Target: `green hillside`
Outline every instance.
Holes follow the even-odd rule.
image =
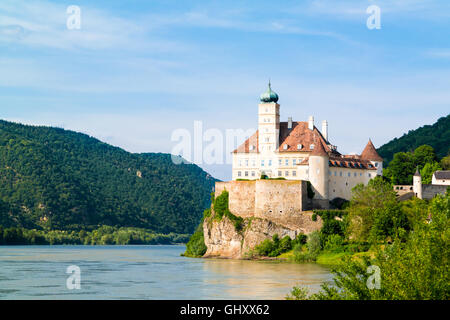
[[[83,134],[56,128],[28,126],[4,121],[0,121],[0,225],[7,227],[15,226],[27,228],[69,230],[92,229],[100,225],[143,228],[162,233],[192,233],[200,220],[204,209],[210,206],[210,193],[216,180],[194,164],[174,165],[169,154],[132,154]]]
[[[415,130],[411,130],[400,138],[396,138],[387,143],[379,148],[378,152],[384,159],[387,163],[391,161],[395,153],[402,152],[413,152],[418,147],[422,145],[429,145],[433,147],[438,157],[441,158],[447,156],[450,151],[450,114],[445,117],[440,118],[437,122],[432,125],[426,125]]]

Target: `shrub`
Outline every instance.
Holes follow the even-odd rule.
[[[321,249],[320,236],[318,231],[313,231],[315,232],[310,233],[308,237],[307,244],[308,252],[313,256],[317,256]]]
[[[196,231],[191,237],[189,241],[186,246],[186,252],[182,255],[189,257],[201,257],[206,253],[207,249],[207,248],[204,242],[203,223],[201,223],[198,227]]]

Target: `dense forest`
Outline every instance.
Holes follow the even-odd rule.
[[[169,154],[152,153],[144,154],[133,154],[109,145],[87,135],[57,128],[29,126],[4,121],[0,121],[0,225],[6,228],[16,227],[41,230],[94,230],[101,226],[144,228],[153,232],[167,234],[172,232],[182,234],[192,233],[202,216],[202,211],[210,205],[210,193],[216,180],[194,164],[174,164]]]
[[[450,153],[450,147],[449,143],[450,139],[450,114],[445,117],[440,118],[434,125],[426,125],[415,130],[411,130],[406,134],[399,138],[394,139],[382,146],[377,150],[381,157],[383,157],[386,165],[393,159],[395,153],[402,152],[412,152],[420,146],[425,144],[431,146],[435,151],[438,157],[442,158],[446,156]]]

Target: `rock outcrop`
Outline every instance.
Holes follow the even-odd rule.
[[[284,221],[277,219],[270,219],[255,217],[245,218],[240,228],[236,228],[233,222],[225,216],[220,219],[214,218],[214,211],[210,217],[205,218],[203,225],[205,243],[207,247],[207,251],[203,257],[210,258],[214,257],[219,258],[241,259],[246,258],[248,253],[257,245],[266,239],[270,239],[273,235],[277,234],[281,238],[288,236],[293,240],[300,233],[308,234],[316,230],[321,230],[322,222],[319,216],[316,221],[312,221],[312,212],[302,212],[297,218]]]

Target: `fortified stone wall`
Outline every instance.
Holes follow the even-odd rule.
[[[290,227],[295,226],[304,228],[307,230],[311,220],[310,214],[303,211],[307,209],[307,202],[308,204],[306,181],[296,180],[256,180],[252,181],[239,181],[217,182],[215,188],[215,197],[219,196],[225,188],[229,193],[229,208],[232,213],[238,216],[245,218],[255,217],[272,221],[280,225]]]
[[[433,198],[438,194],[445,194],[448,186],[442,185],[422,185],[422,198],[428,200]]]

